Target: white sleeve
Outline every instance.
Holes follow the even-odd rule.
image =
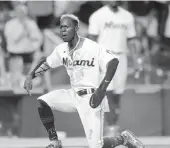
[[[104,48],[100,48],[99,55],[99,60],[100,70],[103,72],[105,72],[108,64],[111,60],[115,58],[119,59],[118,56],[117,56],[111,52],[111,51]]]
[[[128,38],[132,38],[136,36],[135,22],[133,15],[132,15],[129,20],[127,31],[127,36]]]
[[[62,59],[58,51],[58,50],[57,46],[52,53],[48,56],[46,62],[47,60],[48,65],[52,68],[53,68],[63,65],[62,63]]]
[[[98,27],[100,27],[99,22],[100,24],[99,19],[97,16],[97,15],[92,14],[89,19],[88,33],[89,34],[94,35],[98,35],[99,33],[100,28]]]

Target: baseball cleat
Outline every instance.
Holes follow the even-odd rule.
[[[124,140],[124,145],[128,147],[129,148],[144,148],[145,147],[142,143],[142,142],[138,140],[134,134],[128,130],[126,130],[121,133],[121,134]]]
[[[45,148],[62,148],[62,145],[61,140],[55,140],[51,141],[51,143]]]

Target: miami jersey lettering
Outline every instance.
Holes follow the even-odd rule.
[[[125,53],[128,51],[127,48],[127,39],[130,38],[135,37],[136,35],[136,33],[134,23],[134,18],[132,14],[123,8],[122,7],[118,7],[118,9],[119,9],[117,13],[115,13],[108,7],[110,6],[104,6],[97,11],[92,14],[89,19],[89,24],[88,33],[94,35],[98,35],[97,43],[98,41],[98,43],[103,45],[106,48],[115,52],[116,53],[120,52]],[[105,17],[100,17],[103,16]]]
[[[116,23],[112,21],[107,21],[109,22],[105,22],[104,27],[104,29],[122,29],[127,30],[128,28],[129,27],[125,24],[121,23]]]
[[[84,86],[89,87],[97,88],[100,82],[100,78],[101,72],[105,72],[106,68],[107,65],[110,60],[117,57],[109,53],[105,49],[95,42],[86,38],[83,43],[82,47],[79,48],[74,51],[72,58],[70,57],[69,53],[68,44],[64,43],[56,47],[53,52],[47,59],[48,64],[53,68],[58,66],[63,65],[66,67],[67,72],[70,77],[71,85],[75,88],[83,88]]]
[[[73,61],[68,58],[63,58],[63,65],[68,66],[66,67],[73,66],[83,66],[94,67],[95,66],[94,63],[94,58],[93,58],[90,60],[75,60]]]

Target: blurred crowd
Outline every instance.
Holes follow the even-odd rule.
[[[43,48],[44,40],[44,29],[49,29],[53,30],[57,32],[57,28],[59,25],[59,20],[61,15],[65,13],[72,13],[76,15],[81,19],[81,25],[80,32],[83,36],[87,36],[88,20],[92,13],[104,5],[101,1],[25,1],[0,1],[0,70],[0,86],[18,87],[22,87],[25,76],[36,64],[40,59],[46,56]],[[120,3],[123,7],[132,12],[135,17],[135,23],[137,32],[137,36],[140,41],[138,47],[140,49],[142,62],[145,63],[144,68],[148,71],[155,68],[158,75],[162,75],[164,72],[169,70],[169,66],[170,54],[169,50],[170,42],[170,5],[169,1],[120,1]],[[42,79],[37,79],[37,84],[41,85]]]

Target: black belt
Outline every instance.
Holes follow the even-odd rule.
[[[95,89],[93,88],[89,88],[91,89],[83,89],[78,91],[77,93],[80,97],[81,96],[89,94],[94,93]]]

